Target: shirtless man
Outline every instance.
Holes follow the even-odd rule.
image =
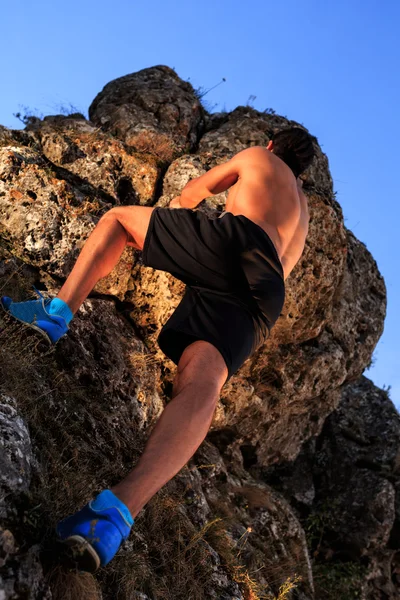
[[[93,571],[109,562],[127,537],[138,513],[157,491],[183,468],[203,441],[209,429],[222,386],[265,341],[281,312],[285,296],[285,281],[302,254],[308,230],[309,215],[307,202],[298,177],[312,162],[314,150],[311,136],[301,128],[291,128],[275,134],[267,147],[252,147],[240,152],[228,161],[187,184],[179,197],[172,200],[169,208],[130,206],[114,207],[102,217],[83,248],[71,273],[56,298],[16,303],[6,296],[1,299],[3,307],[8,313],[44,334],[54,343],[68,331],[68,324],[99,279],[109,274],[118,262],[126,245],[142,250],[144,264],[171,273],[187,285],[181,302],[161,331],[158,341],[162,351],[178,365],[172,396],[151,433],[142,456],[133,470],[111,490],[105,490],[77,513],[61,521],[57,527],[58,536],[69,547],[80,569]],[[203,199],[230,188],[225,212],[217,219],[209,219],[202,211],[192,211]]]

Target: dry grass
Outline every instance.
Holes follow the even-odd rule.
[[[157,358],[153,352],[146,354],[144,352],[134,351],[127,358],[132,368],[132,372],[136,373],[140,373],[142,382],[144,382],[141,388],[137,393],[138,400],[145,403],[146,395],[151,394],[154,386],[150,376],[154,376],[155,368],[158,364]]]
[[[154,155],[162,161],[168,163],[172,161],[176,155],[177,151],[176,146],[169,136],[147,130],[143,130],[134,136],[133,145],[138,152],[148,153]]]
[[[73,193],[67,192],[59,196],[59,203],[62,208],[76,218],[86,215],[101,216],[105,209],[105,203],[96,198],[94,199],[87,196],[80,201]]]
[[[208,538],[211,545],[218,552],[231,575],[232,579],[238,582],[246,598],[250,600],[266,599],[271,600],[288,600],[292,597],[292,593],[304,580],[303,574],[306,580],[307,565],[302,563],[301,557],[293,555],[285,558],[280,556],[278,563],[273,551],[270,556],[265,549],[265,539],[260,543],[255,532],[248,528],[237,542],[233,542],[228,532],[237,520],[232,504],[224,499],[213,500],[211,504],[214,514],[219,515],[221,519],[214,530],[210,529]],[[270,500],[263,490],[249,486],[238,488],[248,500],[248,507],[270,506]],[[255,576],[268,583],[267,588],[256,581]],[[251,552],[246,553],[246,545],[251,543]]]
[[[293,576],[295,577],[289,577],[280,587],[279,592],[279,596],[275,599],[278,600],[285,600],[289,598],[289,594],[296,589],[298,585],[301,581],[301,577],[297,576]]]
[[[227,525],[229,524],[230,518],[225,519],[217,518],[207,523],[203,529],[196,534],[196,541],[203,536],[218,553],[222,560],[222,564],[226,569],[232,578],[239,586],[244,596],[245,600],[260,600],[264,599],[273,600],[287,600],[291,597],[291,593],[298,585],[302,581],[301,577],[295,574],[289,577],[280,585],[278,597],[274,596],[271,590],[271,586],[275,583],[273,569],[267,566],[265,575],[269,583],[267,590],[264,585],[262,585],[252,576],[253,572],[246,564],[242,558],[242,552],[252,531],[249,527],[246,531],[236,543],[232,540],[228,533]],[[288,565],[280,565],[277,571],[279,575],[279,580],[282,581],[282,572],[288,569],[293,570],[294,565],[291,561]],[[262,570],[257,568],[254,572]]]
[[[232,578],[239,586],[244,596],[245,600],[261,600],[261,598],[271,598],[271,594],[266,596],[262,587],[251,576],[243,563],[240,559],[240,555],[247,537],[245,534],[243,543],[237,547],[227,533],[226,524],[223,519],[217,518],[209,524],[213,527],[208,527],[204,532],[207,540],[210,544],[218,553],[221,558],[223,567],[224,566]],[[248,529],[246,533],[250,533]]]
[[[47,573],[47,580],[51,590],[53,599],[72,600],[101,600],[102,596],[99,584],[92,575],[85,573],[78,573],[71,571],[66,571],[62,566],[56,566]]]

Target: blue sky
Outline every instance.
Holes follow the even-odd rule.
[[[212,0],[139,3],[125,0],[92,0],[61,2],[23,0],[17,3],[3,3],[0,43],[1,88],[0,101],[0,123],[10,127],[22,127],[12,114],[26,107],[39,115],[54,114],[71,105],[86,114],[91,101],[109,80],[150,66],[165,64],[175,68],[178,74],[196,87],[211,88],[223,78],[227,80],[204,98],[212,108],[230,110],[254,97],[252,103],[256,109],[272,108],[278,113],[304,124],[319,140],[329,159],[335,189],[344,212],[345,223],[369,249],[386,281],[388,297],[388,309],[384,333],[375,351],[375,365],[365,374],[381,387],[391,385],[390,397],[400,408],[400,328],[395,306],[400,307],[400,284],[397,277],[398,244],[400,215],[397,173],[398,169],[400,132],[400,47],[398,35],[400,4],[397,0],[339,0],[334,2],[282,0],[253,0],[247,3],[237,0]]]

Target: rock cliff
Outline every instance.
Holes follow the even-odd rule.
[[[94,579],[76,577],[81,597],[125,600],[297,598],[303,600],[394,599],[399,597],[400,466],[400,421],[388,395],[363,376],[383,329],[386,307],[386,286],[368,249],[344,226],[342,210],[335,198],[327,159],[314,139],[318,158],[305,176],[304,189],[309,199],[311,219],[305,253],[287,281],[285,306],[270,339],[224,387],[209,434],[187,466],[149,502],[137,518],[131,537],[113,562]],[[0,600],[66,598],[69,583],[61,584],[53,542],[54,523],[89,500],[96,491],[117,482],[136,462],[150,431],[170,395],[174,366],[155,346],[158,332],[181,298],[184,286],[170,275],[142,266],[140,253],[129,248],[114,271],[97,286],[72,323],[70,333],[50,351],[37,337],[3,315],[0,322],[0,464]],[[133,204],[165,206],[192,179],[249,145],[266,145],[273,132],[295,123],[279,116],[240,106],[231,113],[208,114],[191,85],[166,66],[156,66],[112,81],[97,95],[89,110],[90,121],[78,114],[31,119],[24,132],[0,128],[0,292],[21,300],[32,294],[32,284],[45,293],[57,293],[99,217],[114,205]],[[216,216],[224,207],[225,193],[203,201],[199,209]]]

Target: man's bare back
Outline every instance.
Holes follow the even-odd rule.
[[[203,198],[229,189],[226,211],[236,215],[243,215],[257,224],[268,234],[276,249],[282,264],[285,281],[303,253],[308,230],[309,214],[307,199],[301,188],[301,184],[295,177],[291,169],[269,149],[273,147],[270,142],[269,147],[252,147],[240,152],[229,161],[212,169],[204,175],[190,182],[184,189],[180,197],[180,206],[193,209]]]
[[[283,267],[285,280],[302,255],[308,230],[309,216],[307,199],[289,167],[280,159],[264,147],[253,147],[242,152],[236,157],[240,163],[239,179],[230,189],[226,205],[226,210],[236,215],[244,215],[264,229],[274,244]]]

